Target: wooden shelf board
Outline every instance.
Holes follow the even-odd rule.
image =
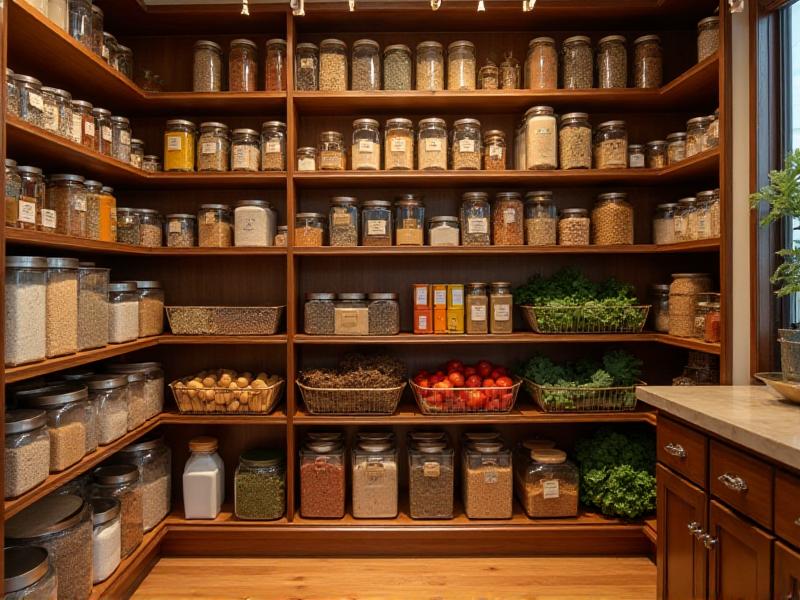
[[[182,335],[164,334],[159,337],[159,344],[170,345],[285,345],[287,342],[287,334],[278,334],[269,336],[245,335],[238,336],[216,335]]]
[[[647,332],[636,334],[539,334],[531,332],[518,332],[510,334],[469,335],[465,334],[423,334],[403,333],[393,336],[331,336],[294,334],[294,342],[298,344],[321,345],[363,345],[386,344],[390,345],[403,344],[445,344],[449,345],[464,344],[517,344],[540,343],[587,343],[656,342],[655,334]]]
[[[287,98],[287,92],[266,92],[268,91],[198,93],[187,91],[185,92],[140,92],[144,98],[144,105],[142,110],[150,114],[172,115],[177,114],[201,114],[228,115],[277,113],[281,113],[281,120],[284,120]]]
[[[270,415],[223,414],[182,414],[173,410],[162,413],[159,417],[159,423],[163,425],[180,425],[184,424],[193,425],[201,424],[206,425],[286,425],[287,419],[282,402]]]
[[[679,337],[666,334],[654,334],[657,341],[672,346],[719,355],[721,352],[721,345],[718,343],[708,343],[696,339]]]

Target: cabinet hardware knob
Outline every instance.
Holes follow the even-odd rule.
[[[689,523],[688,522],[687,526],[689,533],[699,538],[702,533],[703,533],[702,528],[698,522],[693,521]]]
[[[705,534],[702,538],[703,544],[707,550],[712,550],[718,543],[718,539],[713,537],[709,534]]]
[[[664,446],[664,450],[669,454],[676,457],[681,458],[686,458],[687,454],[685,450],[682,445],[677,443],[669,442]]]
[[[737,475],[727,472],[719,476],[718,480],[729,489],[738,493],[742,493],[748,490],[748,486],[744,479]]]

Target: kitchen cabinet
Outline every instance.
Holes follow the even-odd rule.
[[[792,549],[780,542],[775,543],[774,560],[774,597],[779,600],[800,600],[800,553]]]

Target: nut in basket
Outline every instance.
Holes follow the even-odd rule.
[[[245,414],[269,414],[276,406],[282,394],[285,382],[284,378],[277,375],[269,376],[263,372],[254,378],[248,373],[239,374],[230,370],[220,370],[212,372],[202,372],[194,377],[189,377],[174,381],[170,385],[178,410],[182,413],[205,414],[212,413]]]
[[[468,414],[507,413],[511,411],[515,404],[522,380],[514,377],[514,384],[509,387],[451,388],[421,387],[411,379],[410,384],[421,412],[426,415],[441,414]]]

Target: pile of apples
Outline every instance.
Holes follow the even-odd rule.
[[[436,372],[421,370],[413,377],[413,381],[418,387],[417,393],[424,409],[434,412],[500,412],[510,410],[514,400],[514,381],[509,374],[509,370],[505,367],[483,360],[474,365],[466,365],[460,360],[451,360]]]

